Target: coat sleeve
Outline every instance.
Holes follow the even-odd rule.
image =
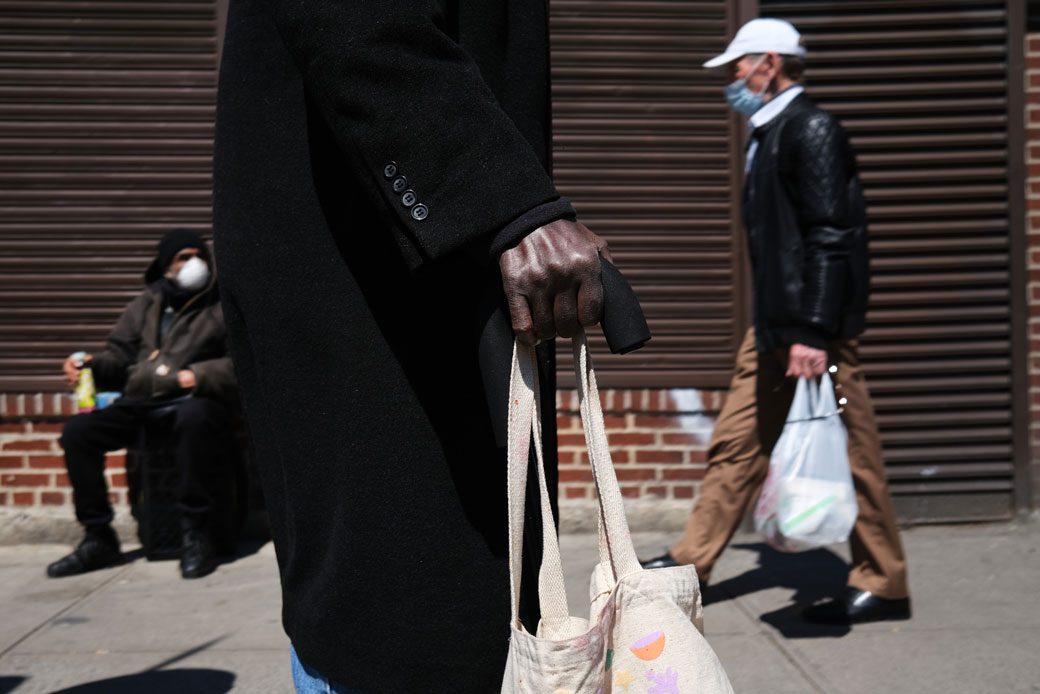
[[[845,134],[838,121],[828,114],[816,111],[796,124],[794,129],[793,186],[803,244],[803,287],[799,315],[806,323],[794,329],[793,339],[813,347],[825,348],[829,338],[839,331],[855,226],[849,203],[850,172],[846,166],[848,146]]]
[[[560,217],[559,195],[525,138],[501,109],[474,62],[449,33],[439,3],[425,0],[272,0],[280,36],[301,73],[310,99],[318,105],[338,144],[374,205],[412,245],[418,257],[411,262],[418,266],[478,241],[489,248],[495,236],[516,220],[535,211],[529,230]]]
[[[229,394],[234,392],[236,386],[232,361],[230,355],[197,362],[191,364],[187,367],[195,374],[196,382],[194,393],[223,400],[227,399]]]
[[[94,354],[90,365],[94,375],[95,382],[99,390],[122,390],[126,383],[129,367],[136,361],[140,347],[145,314],[146,296],[142,294],[132,301],[126,308],[115,326],[108,336],[105,349],[99,353]]]

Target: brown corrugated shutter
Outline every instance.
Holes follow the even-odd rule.
[[[802,31],[809,51],[808,88],[813,99],[841,118],[858,153],[869,206],[873,276],[870,321],[861,350],[877,409],[889,477],[902,516],[912,519],[958,519],[1006,517],[1012,509],[1013,476],[1009,227],[1007,34],[1005,2],[990,0],[855,0],[839,2],[763,0],[760,15],[788,18]]]
[[[97,349],[128,301],[141,290],[143,272],[163,231],[177,225],[210,233],[211,150],[217,67],[217,0],[137,1],[0,0],[0,392],[38,392],[65,389],[60,373],[61,359],[76,349]]]
[[[732,7],[725,1],[551,0],[555,180],[561,191],[572,199],[582,221],[610,242],[616,261],[639,294],[655,337],[644,350],[619,358],[608,355],[598,334],[593,339],[601,381],[612,386],[726,386],[731,372],[734,344],[744,317],[734,272],[734,239],[733,125],[722,96],[722,80],[699,67],[706,59],[721,51],[732,28]],[[561,353],[561,375],[566,381],[569,360]]]

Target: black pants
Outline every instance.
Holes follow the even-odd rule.
[[[173,456],[178,472],[177,503],[183,517],[204,523],[213,506],[213,484],[219,466],[225,463],[230,421],[229,412],[223,404],[210,398],[192,396],[177,402],[138,402],[118,400],[106,408],[74,416],[65,425],[61,439],[65,454],[65,461],[72,486],[77,519],[87,528],[109,524],[113,517],[104,474],[105,454],[136,443],[147,418],[157,416],[164,408],[174,408],[174,412],[167,412],[170,421]]]

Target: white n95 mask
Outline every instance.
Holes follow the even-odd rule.
[[[211,274],[208,266],[205,261],[198,257],[190,258],[182,267],[175,278],[176,284],[182,289],[189,291],[198,291],[205,287],[209,281]]]

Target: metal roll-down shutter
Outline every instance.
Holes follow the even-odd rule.
[[[186,226],[208,235],[210,228],[211,157],[217,68],[217,0],[77,0],[0,0],[0,392],[42,392],[66,389],[60,373],[61,360],[74,349],[98,349],[123,308],[142,288],[142,275],[161,234],[172,226]]]
[[[1012,512],[1014,470],[1012,380],[1012,296],[1009,217],[1008,54],[1007,9],[1003,1],[924,0],[764,1],[760,15],[787,18],[802,31],[809,51],[807,80],[810,96],[842,120],[857,151],[869,207],[872,261],[872,305],[861,351],[877,411],[889,477],[900,515],[911,520],[1005,518]]]
[[[602,382],[615,386],[726,386],[731,372],[736,335],[744,319],[739,280],[734,278],[734,193],[732,164],[738,148],[722,93],[723,80],[701,68],[703,61],[721,51],[734,26],[732,3],[716,1],[551,0],[551,17],[555,183],[573,201],[581,220],[609,242],[618,265],[632,283],[646,312],[655,337],[644,350],[618,358],[608,355],[597,330],[591,333]],[[561,377],[567,379],[570,352],[561,349]]]

